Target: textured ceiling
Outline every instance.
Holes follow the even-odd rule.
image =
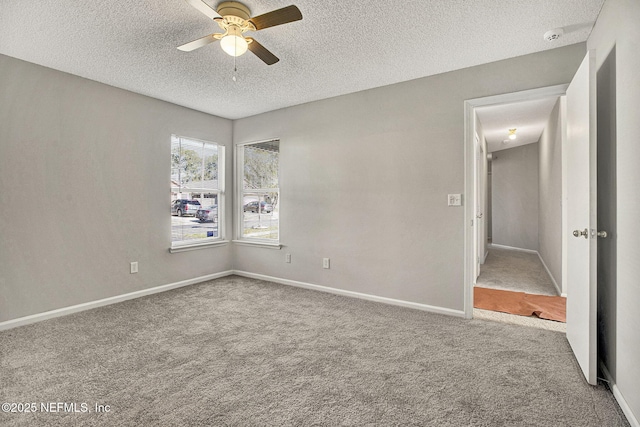
[[[487,145],[487,151],[492,152],[523,145],[538,142],[550,116],[551,112],[559,97],[555,96],[541,99],[508,104],[503,104],[481,107],[474,109],[482,126]],[[517,140],[508,140],[508,130],[516,127]],[[504,143],[505,139],[509,142]]]
[[[586,39],[604,0],[407,0],[399,2],[388,0],[245,0],[253,16],[296,3],[303,15],[303,20],[250,34],[281,59],[277,64],[268,67],[250,52],[238,58],[238,82],[233,82],[233,58],[225,54],[217,43],[187,53],[175,49],[180,45],[219,30],[217,26],[183,0],[111,0],[107,1],[51,0],[0,0],[0,53],[223,117],[235,119],[289,106],[581,42]],[[544,31],[557,27],[568,28],[563,37],[552,44],[543,40]],[[215,8],[219,0],[204,0]]]

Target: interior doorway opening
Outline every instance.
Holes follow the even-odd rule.
[[[467,221],[465,312],[467,318],[474,318],[474,285],[479,283],[492,288],[546,295],[562,295],[562,187],[560,151],[564,133],[562,118],[563,100],[567,85],[550,87],[472,100],[465,102],[467,144],[465,150],[467,168],[466,185],[473,197],[473,203],[468,203],[465,212]],[[511,271],[527,279],[518,285],[518,275],[509,277],[508,266],[515,263]]]
[[[478,246],[479,257],[474,286],[474,316],[484,318],[522,323],[565,332],[566,300],[561,297],[562,253],[562,171],[561,152],[563,140],[563,96],[555,95],[521,101],[476,107],[474,111],[475,131],[475,176],[476,232],[477,239],[484,242]],[[535,321],[521,318],[513,315],[535,317]],[[506,316],[495,312],[511,314]],[[563,322],[558,325],[549,322]]]

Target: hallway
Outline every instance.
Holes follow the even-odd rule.
[[[524,292],[532,294],[556,296],[559,294],[550,277],[537,254],[521,251],[506,249],[490,246],[488,255],[485,262],[481,268],[481,273],[476,282],[476,286],[487,288]]]

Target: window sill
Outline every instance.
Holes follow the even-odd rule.
[[[236,240],[231,241],[235,244],[246,246],[261,247],[262,247],[270,249],[276,249],[280,250],[282,247],[282,245],[278,243],[262,242],[258,241]]]
[[[195,250],[208,248],[225,245],[230,242],[227,240],[217,240],[219,241],[200,243],[188,244],[169,248],[169,253],[176,253]]]

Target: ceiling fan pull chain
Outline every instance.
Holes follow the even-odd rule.
[[[232,79],[235,83],[237,80],[237,67],[236,63],[237,59],[237,55],[233,57],[234,61],[234,71]],[[237,38],[234,38],[234,49],[237,49],[237,44],[236,46]]]

